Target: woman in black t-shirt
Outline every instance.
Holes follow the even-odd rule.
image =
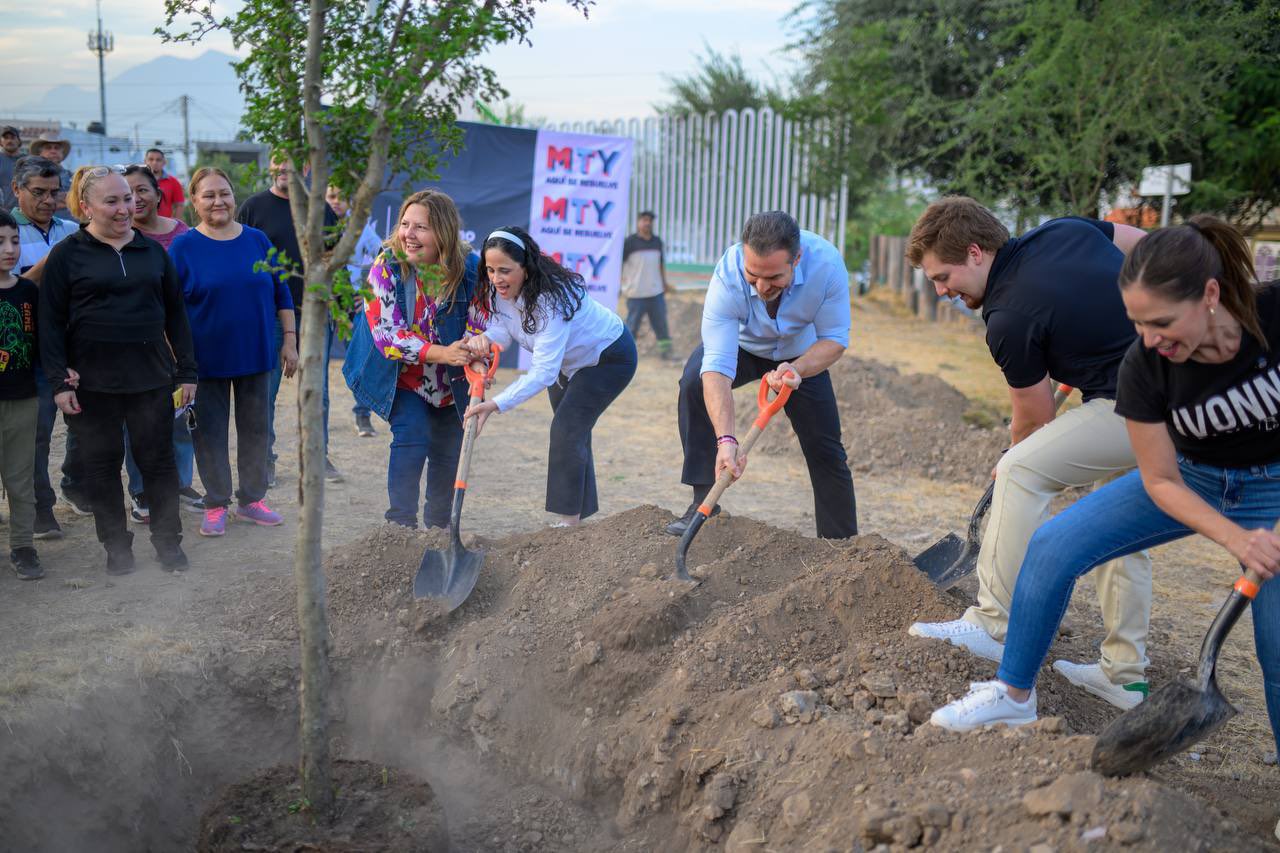
[[[976,686],[968,696],[934,713],[934,722],[958,731],[996,723],[1020,724],[1036,719],[1033,683],[1056,632],[1076,579],[1105,561],[1198,532],[1223,546],[1240,564],[1268,580],[1280,569],[1280,537],[1273,529],[1280,517],[1280,282],[1257,286],[1246,242],[1230,226],[1211,217],[1195,217],[1185,224],[1144,236],[1127,259],[1119,277],[1123,300],[1140,336],[1126,355],[1119,374],[1116,411],[1126,418],[1139,469],[1084,498],[1039,528],[1028,549],[1014,593],[1007,643],[997,680]],[[1280,743],[1280,584],[1262,584],[1253,601],[1255,637],[1273,731]]]

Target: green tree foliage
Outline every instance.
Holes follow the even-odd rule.
[[[696,70],[684,76],[669,76],[666,81],[670,102],[656,107],[661,113],[672,116],[698,115],[750,108],[757,109],[769,106],[781,111],[785,106],[786,100],[779,87],[762,84],[746,70],[741,57],[737,52],[722,54],[704,43],[704,54],[699,58]]]
[[[167,29],[159,31],[166,39],[191,43],[214,31],[227,32],[246,56],[235,64],[246,104],[242,126],[296,166],[288,194],[301,253],[304,282],[299,399],[301,505],[294,568],[301,642],[301,772],[304,799],[319,816],[328,817],[334,808],[328,733],[328,629],[320,542],[323,521],[325,445],[322,417],[325,331],[335,278],[350,297],[345,268],[389,169],[420,182],[430,175],[440,150],[458,142],[454,120],[462,103],[504,97],[495,74],[478,59],[494,45],[527,39],[540,0],[243,0],[222,11],[213,0],[165,0]],[[340,238],[323,233],[326,186],[335,185],[350,201],[351,213]],[[584,11],[591,0],[566,0]]]
[[[940,189],[1012,204],[1022,212],[1095,212],[1099,195],[1135,178],[1141,168],[1192,142],[1213,115],[1245,39],[1244,0],[1214,2],[1139,0],[814,0],[802,8],[799,47],[806,61],[805,110],[847,118],[845,155],[837,162],[863,186],[873,186],[892,169],[920,175]]]
[[[1190,194],[1179,200],[1179,211],[1186,214],[1203,211],[1219,214],[1245,227],[1255,227],[1267,213],[1280,205],[1280,0],[1266,0],[1253,9],[1246,31],[1247,52],[1233,72],[1227,88],[1217,105],[1199,143],[1185,156],[1193,162],[1193,181]]]

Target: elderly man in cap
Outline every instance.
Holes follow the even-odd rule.
[[[68,219],[72,218],[69,211],[65,205],[65,198],[70,189],[72,172],[61,164],[70,155],[71,143],[67,140],[59,138],[56,133],[42,133],[30,143],[29,150],[30,155],[44,158],[55,164],[59,170],[59,175],[61,195],[55,215]]]
[[[19,129],[13,126],[2,126],[0,130],[0,209],[8,211],[17,205],[17,200],[12,188],[14,167],[23,154]]]

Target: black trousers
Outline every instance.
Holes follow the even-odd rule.
[[[232,481],[229,454],[229,429],[233,395],[237,441],[237,469],[239,486],[234,495],[242,507],[263,500],[267,490],[267,475],[269,428],[269,393],[271,373],[265,372],[230,378],[201,378],[196,403],[196,428],[193,434],[197,463],[202,483],[206,490],[205,508],[228,506],[232,495]]]
[[[158,548],[179,543],[182,537],[178,506],[178,477],[172,443],[174,409],[171,390],[166,387],[142,392],[118,394],[79,390],[76,395],[83,412],[67,419],[79,444],[84,473],[84,490],[92,506],[98,540],[109,550],[129,547],[133,535],[127,530],[120,471],[125,454],[120,431],[127,425],[131,452],[141,474],[150,509],[150,531],[152,543]]]
[[[840,419],[829,371],[805,379],[791,395],[784,410],[799,441],[808,469],[814,496],[817,535],[821,538],[846,538],[857,534],[856,503],[852,479],[842,441]],[[680,435],[684,454],[682,482],[703,494],[715,483],[716,434],[706,409],[700,372],[704,349],[700,344],[687,360],[679,387],[678,414]],[[740,348],[733,388],[759,381],[766,373],[776,368],[779,362],[757,356]]]
[[[591,432],[598,418],[631,381],[637,366],[637,352],[632,334],[624,328],[620,336],[602,353],[596,365],[579,370],[566,382],[563,376],[547,390],[554,415],[551,423],[546,503],[547,512],[586,518],[598,511],[598,500],[591,445]]]

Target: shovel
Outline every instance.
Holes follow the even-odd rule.
[[[465,550],[460,537],[460,518],[467,485],[467,479],[476,432],[476,419],[472,418],[467,424],[457,471],[450,520],[450,545],[447,551],[428,550],[424,555],[414,580],[413,593],[415,598],[430,598],[438,601],[446,613],[452,612],[462,604],[474,589],[483,559],[483,552]],[[501,350],[495,343],[491,350],[489,368],[483,373],[473,371],[469,363],[463,368],[469,383],[470,404],[474,406],[483,400],[486,382],[495,375]]]
[[[686,563],[687,552],[692,541],[717,504],[723,493],[733,481],[732,473],[726,469],[722,473],[693,516],[677,548],[675,559],[676,566],[675,579],[686,582],[697,583],[688,573]],[[772,402],[768,398],[770,387],[767,379],[761,379],[758,395],[758,415],[739,449],[739,457],[746,457],[772,417],[784,406],[793,388],[784,384]]]
[[[1205,636],[1200,653],[1195,683],[1175,682],[1154,693],[1139,705],[1115,718],[1097,738],[1091,758],[1091,767],[1106,776],[1128,775],[1146,770],[1182,751],[1213,733],[1239,712],[1221,692],[1216,682],[1216,662],[1223,643],[1243,611],[1257,593],[1262,579],[1252,571],[1248,571],[1237,582]]]
[[[913,561],[917,568],[924,572],[942,590],[948,589],[960,580],[974,571],[981,542],[981,522],[991,504],[995,482],[992,480],[974,509],[969,522],[966,538],[962,539],[953,531],[915,557]],[[1060,407],[1073,390],[1070,386],[1063,384],[1056,389],[1054,396],[1055,410]]]

